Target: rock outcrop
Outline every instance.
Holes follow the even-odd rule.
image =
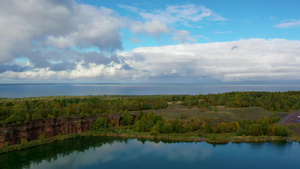
[[[93,123],[99,116],[93,117],[87,117],[83,118],[77,117],[61,117],[53,119],[46,119],[24,123],[18,125],[14,125],[10,124],[0,125],[0,147],[4,146],[6,142],[10,145],[13,145],[21,142],[21,140],[25,140],[30,141],[39,139],[40,135],[44,134],[46,138],[54,137],[60,134],[65,135],[63,134],[68,134],[79,133],[90,130]],[[121,114],[108,114],[107,116],[109,121],[115,125],[113,126],[119,126],[121,119]],[[131,114],[134,118],[136,114]]]
[[[62,118],[50,119],[46,119],[24,123],[17,125],[7,124],[0,127],[0,147],[4,146],[6,141],[10,145],[18,143],[23,139],[24,140],[30,141],[34,140],[39,139],[40,135],[44,134],[46,138],[52,137],[61,134],[67,134],[78,133],[92,129],[91,128],[92,124],[96,119],[96,117],[87,117],[82,119],[79,117],[70,117],[66,118],[60,117]]]

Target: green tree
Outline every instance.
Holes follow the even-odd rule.
[[[259,124],[252,124],[249,129],[249,135],[254,136],[259,136],[263,135],[263,133],[262,126]]]
[[[171,123],[167,122],[165,122],[162,128],[162,132],[165,133],[172,133],[173,131]]]
[[[160,132],[160,125],[159,124],[155,124],[150,130],[150,134],[153,135],[158,135]]]
[[[279,122],[280,121],[280,117],[279,116],[276,116],[272,117],[272,122],[275,123]]]
[[[267,135],[270,136],[274,136],[275,134],[275,129],[276,127],[272,125],[270,125],[269,127],[268,125],[267,131]]]
[[[290,131],[289,130],[287,127],[288,126],[281,125],[277,125],[275,129],[275,135],[278,136],[288,136]]]
[[[140,132],[142,127],[142,124],[141,120],[138,120],[137,122],[136,120],[133,126],[133,130],[136,132]]]
[[[236,134],[236,136],[241,136],[245,134],[244,130],[242,128],[238,128],[240,129],[237,129]]]
[[[108,128],[109,122],[107,118],[108,117],[101,116],[103,117],[98,118],[92,125],[92,129],[95,130],[101,130],[106,129]]]
[[[205,132],[208,133],[212,133],[213,132],[212,128],[210,124],[206,124],[205,128]]]
[[[121,118],[122,120],[120,122],[121,125],[132,125],[133,123],[133,119],[131,115],[126,111],[122,114]]]

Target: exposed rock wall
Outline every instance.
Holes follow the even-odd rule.
[[[62,133],[62,135],[67,134],[80,133],[91,129],[93,122],[99,117],[87,117],[83,118],[77,117],[60,117],[55,119],[46,119],[35,121],[24,123],[17,125],[8,124],[0,126],[0,147],[4,146],[6,141],[10,145],[12,145],[21,142],[21,139],[25,139],[28,141],[39,139],[41,134],[45,134],[46,138],[52,137]],[[106,116],[115,126],[119,126],[121,118],[121,114],[110,114]]]

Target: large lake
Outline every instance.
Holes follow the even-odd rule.
[[[47,96],[64,95],[76,96],[89,95],[158,95],[181,94],[186,94],[193,95],[215,93],[221,93],[235,91],[273,91],[300,91],[300,85],[201,85],[173,84],[0,84],[0,97],[12,97],[16,98],[31,97]]]
[[[76,139],[61,141],[25,150],[17,151],[0,155],[0,168],[15,169],[19,168],[42,169],[92,169],[96,168],[107,169],[112,169],[116,168],[129,169],[137,168],[148,169],[170,168],[175,169],[191,168],[212,169],[228,169],[236,168],[251,169],[255,168],[278,169],[293,169],[300,168],[299,160],[300,144],[295,142],[251,143],[242,143],[238,144],[230,143],[224,145],[220,144],[214,145],[203,142],[199,143],[181,143],[139,140],[135,139],[130,139],[103,137],[82,137]]]

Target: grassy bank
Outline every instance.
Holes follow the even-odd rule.
[[[300,137],[290,137],[268,136],[237,136],[236,137],[234,133],[214,134],[210,134],[204,135],[200,137],[196,133],[180,134],[168,134],[152,135],[148,132],[142,132],[144,133],[136,132],[131,132],[131,131],[116,133],[104,132],[91,131],[81,134],[84,136],[102,136],[115,137],[136,138],[146,139],[157,140],[180,141],[191,142],[198,142],[219,143],[226,143],[233,142],[231,143],[253,142],[258,142],[277,141],[281,141],[288,140],[298,142],[296,141],[300,142]]]
[[[119,133],[107,132],[90,131],[79,134],[73,134],[51,137],[53,138],[46,138],[42,140],[36,140],[24,143],[17,144],[0,148],[0,154],[3,153],[20,150],[26,149],[43,145],[51,143],[58,141],[66,140],[76,138],[83,136],[92,136],[113,137],[117,137],[139,139],[151,140],[162,141],[185,142],[206,142],[212,144],[226,144],[230,142],[235,143],[245,143],[262,142],[287,141],[300,142],[300,137],[298,136],[287,137],[273,136],[235,136],[232,134],[211,134],[201,137],[199,137],[196,133],[182,134],[178,134],[174,133],[170,134],[152,135],[148,132],[141,133],[139,132],[123,132]]]
[[[286,140],[300,142],[300,137],[291,137],[267,136],[237,136],[233,133],[209,134],[201,135],[197,135],[197,133],[177,134],[175,133],[167,134],[151,135],[150,132],[141,132],[123,131],[117,133],[113,132],[88,131],[80,134],[61,135],[50,138],[41,139],[19,144],[17,144],[0,148],[0,153],[4,153],[8,152],[36,147],[41,145],[48,144],[53,142],[76,138],[83,136],[97,136],[114,137],[133,138],[151,140],[165,141],[184,142],[207,142],[213,144],[222,144],[232,142],[232,143],[253,142],[283,141]]]

